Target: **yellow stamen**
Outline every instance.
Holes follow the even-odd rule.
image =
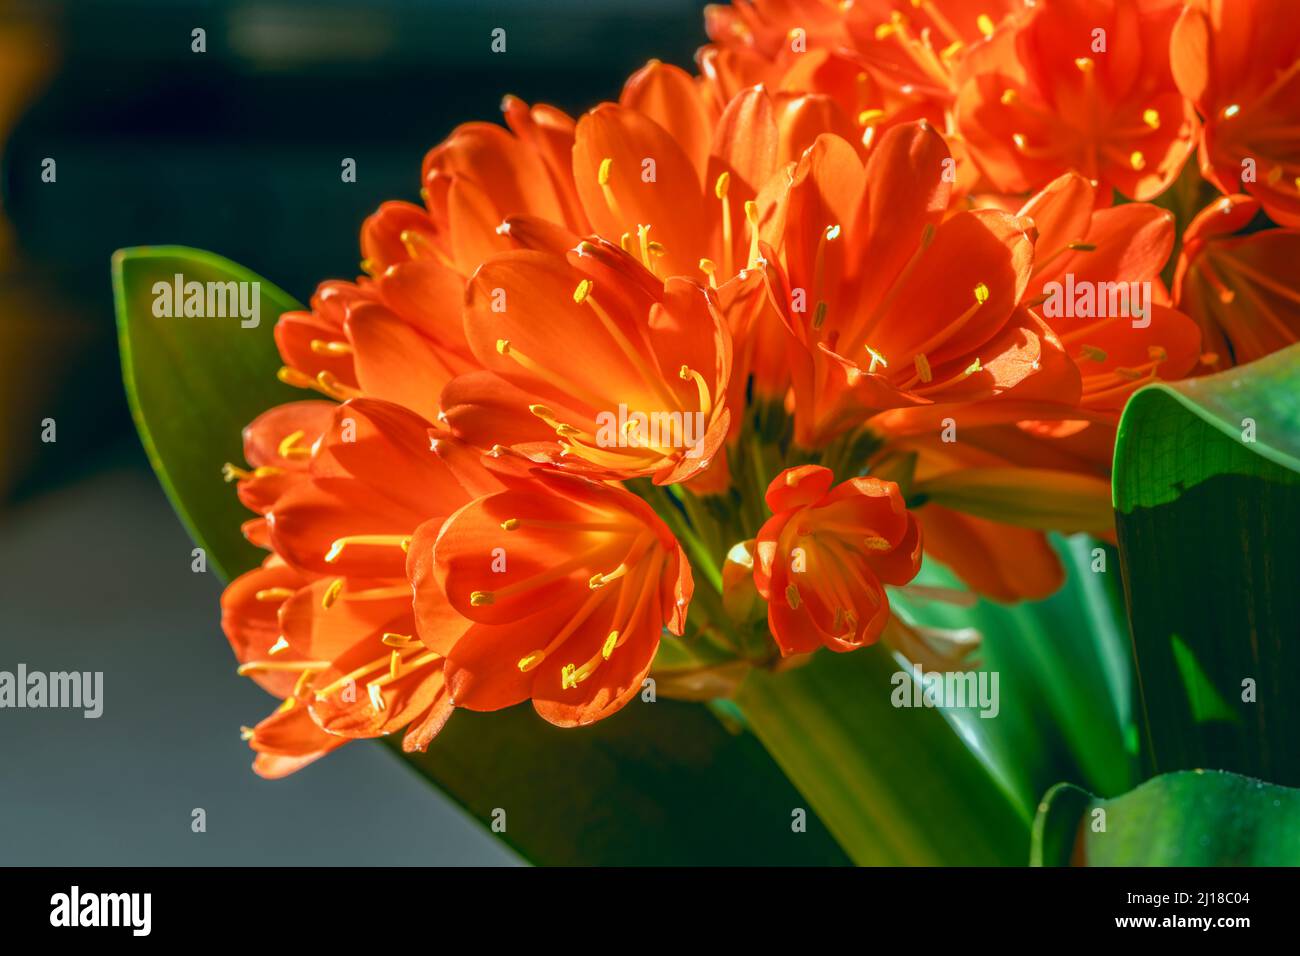
[[[353,354],[352,346],[345,341],[313,339],[310,343],[310,349],[315,354],[327,356],[344,356]]]
[[[926,355],[922,353],[914,357],[914,362],[918,377],[922,383],[929,383],[933,380],[932,370]]]
[[[293,596],[295,592],[291,589],[282,587],[274,587],[257,591],[255,595],[256,600],[263,602],[281,602]]]
[[[1144,111],[1143,116],[1144,123],[1153,130],[1159,130],[1161,123],[1160,116],[1157,110],[1149,108]]]
[[[977,19],[977,28],[986,38],[992,35],[995,31],[995,24],[991,17],[987,14],[981,13]]]
[[[545,659],[545,652],[541,650],[536,650],[519,659],[517,666],[520,671],[525,673],[533,669]]]
[[[884,368],[888,368],[888,363],[883,355],[869,346],[864,346],[871,357],[868,369],[868,374],[874,374],[878,365]]]
[[[484,606],[489,606],[495,603],[495,596],[494,592],[488,591],[476,590],[471,593],[470,600],[471,606],[477,607]]]
[[[404,648],[419,644],[412,635],[407,635],[389,632],[385,632],[382,636],[381,641],[384,645],[393,648]]]
[[[700,409],[705,419],[709,418],[713,408],[711,395],[708,385],[703,376],[686,365],[682,365],[679,371],[679,377],[685,381],[694,381],[697,391]]]
[[[1140,171],[1144,169],[1146,165],[1146,161],[1143,152],[1134,150],[1129,157],[1130,166],[1136,171]]]
[[[333,542],[325,557],[327,563],[335,563],[348,546],[377,546],[382,547],[399,546],[405,554],[408,550],[411,538],[407,536],[397,535],[358,535],[339,538]]]
[[[322,608],[328,610],[334,605],[343,589],[345,582],[343,578],[336,578],[327,588],[322,598]]]
[[[284,437],[278,446],[277,451],[280,457],[288,459],[310,457],[311,451],[309,447],[297,445],[305,435],[304,431],[298,430]]]

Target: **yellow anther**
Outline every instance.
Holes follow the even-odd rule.
[[[982,365],[980,359],[977,357],[971,365],[964,370],[964,374],[968,376],[976,373],[982,371]]]
[[[1000,99],[1001,104],[1005,106],[1010,106],[1015,104],[1019,100],[1019,96],[1016,90],[1008,88],[1001,94]]]
[[[291,589],[282,587],[275,587],[259,590],[255,594],[256,600],[260,602],[281,602],[293,596],[295,592]]]
[[[990,291],[988,287],[985,283],[981,282],[974,288],[974,295],[977,303],[983,305],[988,299],[990,295]]]
[[[298,430],[284,437],[279,444],[277,448],[278,455],[283,458],[299,458],[311,455],[308,447],[301,447],[297,444],[305,435],[304,431]]]
[[[747,200],[744,204],[744,210],[747,222],[752,225],[758,225],[758,207],[756,201],[752,200]]]
[[[606,156],[601,162],[598,171],[598,184],[604,186],[608,184],[612,165],[612,158]]]
[[[882,536],[871,534],[867,534],[863,540],[863,544],[868,550],[877,551],[889,551],[893,547],[889,541]]]
[[[1017,149],[1023,151],[1026,149],[1027,141],[1025,136],[1020,133],[1014,133],[1012,137],[1013,142]]]
[[[716,265],[711,259],[705,258],[701,258],[699,261],[699,267],[702,272],[708,276],[712,276],[716,270]]]
[[[716,198],[723,199],[727,197],[729,189],[730,179],[730,175],[728,171],[724,171],[716,178],[714,190]]]
[[[588,279],[582,279],[573,292],[573,299],[575,303],[582,304],[590,294],[593,287],[592,281]]]
[[[791,609],[797,610],[801,604],[801,599],[797,588],[793,583],[788,585],[785,594],[787,602]]]
[[[994,22],[990,16],[982,13],[977,17],[977,27],[981,33],[986,37],[991,36],[995,31],[995,26]]]
[[[322,597],[322,607],[327,610],[331,608],[336,602],[344,587],[345,582],[343,578],[336,578],[327,588]]]
[[[964,44],[959,40],[955,40],[940,52],[941,59],[946,60],[952,59],[964,48]]]
[[[881,109],[868,109],[860,112],[858,116],[858,121],[861,126],[871,126],[885,117],[885,111]]]
[[[1224,119],[1230,119],[1236,116],[1240,111],[1240,106],[1237,104],[1232,104],[1225,108],[1222,113]]]
[[[399,546],[404,554],[409,550],[410,536],[392,535],[357,535],[335,539],[324,558],[327,563],[335,563],[347,547],[356,545],[386,547]]]
[[[246,726],[240,726],[240,737],[242,741],[251,741],[255,736],[255,732],[254,728]]]
[[[619,631],[613,630],[607,637],[602,647],[601,654],[603,659],[608,660],[617,646],[619,635]]]
[[[508,355],[510,350],[510,342],[506,339],[498,339],[495,346],[497,353],[503,355]]]
[[[311,339],[310,348],[314,354],[326,356],[340,356],[351,355],[353,351],[351,345],[343,341],[331,340]]]
[[[495,601],[495,594],[490,591],[486,591],[476,590],[471,593],[470,600],[471,606],[477,607],[493,605]]]
[[[517,666],[520,671],[525,673],[533,669],[545,659],[545,652],[541,650],[536,650],[518,660]]]
[[[1132,168],[1136,171],[1140,171],[1144,169],[1146,165],[1146,160],[1144,154],[1140,151],[1134,150],[1129,157],[1129,162]]]
[[[1094,61],[1088,57],[1079,57],[1074,60],[1075,66],[1081,71],[1086,73],[1092,70],[1095,66]]]
[[[1153,130],[1159,129],[1161,124],[1160,115],[1157,110],[1149,108],[1144,111],[1143,116],[1143,122]]]
[[[865,347],[870,356],[870,361],[868,369],[868,374],[874,374],[876,370],[877,366],[888,368],[888,363],[883,355],[868,345],[863,347]]]
[[[914,363],[918,377],[922,383],[929,383],[933,380],[932,370],[927,357],[923,352],[914,357]]]
[[[510,518],[501,522],[501,529],[507,531],[515,531],[520,525],[520,520],[517,518]]]
[[[561,683],[562,689],[576,688],[578,681],[577,666],[571,663],[563,666],[561,674]]]

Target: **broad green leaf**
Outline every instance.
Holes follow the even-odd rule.
[[[240,266],[215,255],[183,247],[165,246],[119,250],[113,258],[112,273],[123,372],[130,408],[147,455],[167,495],[196,544],[205,549],[210,565],[226,579],[258,563],[260,553],[243,539],[239,526],[251,516],[221,479],[224,463],[243,464],[242,427],[270,406],[303,398],[302,393],[279,383],[275,376],[280,363],[273,339],[273,327],[281,312],[302,309],[288,294]],[[260,283],[260,320],[256,327],[243,328],[240,318],[156,317],[154,283],[172,284],[179,273],[187,281]]]
[[[559,730],[539,719],[527,705],[492,714],[458,713],[426,754],[407,758],[414,767],[487,825],[498,807],[506,812],[505,840],[529,860],[545,864],[727,863],[842,864],[848,860],[812,813],[805,833],[792,831],[790,812],[801,798],[753,737],[727,728],[704,706],[660,700],[653,703],[636,700],[615,717],[583,730]],[[267,407],[303,395],[279,384],[274,375],[279,363],[270,330],[281,311],[299,307],[286,295],[235,264],[209,253],[178,247],[123,249],[112,260],[125,385],[142,441],[167,494],[214,569],[227,578],[255,566],[261,554],[244,542],[238,526],[249,517],[221,477],[221,464],[242,461],[241,429]],[[155,318],[153,284],[179,274],[196,281],[260,281],[262,297],[261,324],[244,330],[236,319]],[[218,608],[212,607],[215,640]]]
[[[1042,801],[1034,827],[1031,863],[1040,866],[1300,866],[1300,791],[1221,771],[1180,771],[1159,776],[1115,799],[1101,800],[1076,787],[1064,784],[1050,790]]]
[[[910,622],[944,628],[974,627],[984,638],[975,658],[984,672],[998,675],[999,707],[996,717],[981,717],[976,709],[944,709],[943,715],[1001,783],[1024,818],[1031,819],[1041,794],[1052,784],[1065,780],[1109,796],[1125,792],[1137,782],[1132,668],[1126,640],[1115,555],[1091,538],[1052,539],[1067,573],[1063,587],[1048,600],[1007,605],[981,599],[971,607],[920,598],[907,588],[891,597],[891,605]],[[961,583],[943,566],[928,561],[916,583],[924,586],[957,588]]]
[[[969,749],[938,711],[923,707],[894,707],[893,699],[900,686],[911,699],[911,685],[894,678],[907,667],[881,644],[842,655],[819,650],[807,663],[780,673],[754,671],[741,687],[736,702],[747,723],[779,763],[854,862],[863,865],[973,865],[1022,864],[1027,857],[1029,821],[973,750]]]
[[[1291,785],[1300,785],[1300,698],[1291,687],[1300,671],[1300,416],[1300,345],[1216,376],[1144,387],[1130,400],[1120,424],[1114,467],[1114,497],[1129,613],[1147,727],[1148,761],[1153,772],[1213,766]]]

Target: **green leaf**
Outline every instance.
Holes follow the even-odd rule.
[[[996,717],[984,718],[974,709],[946,709],[941,712],[1002,784],[1025,819],[1031,818],[1041,794],[1053,783],[1067,780],[1108,796],[1124,792],[1138,781],[1134,752],[1133,677],[1126,639],[1115,555],[1090,538],[1052,539],[1067,573],[1063,587],[1048,600],[1007,605],[981,599],[971,607],[923,599],[909,588],[890,596],[895,611],[914,624],[953,629],[972,626],[984,636],[977,658],[980,671],[997,674],[1000,705]],[[930,560],[915,583],[924,586],[958,589],[960,582],[945,568]]]
[[[1221,771],[1180,771],[1156,777],[1117,799],[1100,800],[1071,785],[1056,786],[1044,797],[1035,821],[1031,861],[1038,866],[1088,865],[1096,866],[1300,866],[1300,791]]]
[[[812,814],[804,834],[791,830],[791,808],[801,803],[798,794],[751,735],[730,731],[702,705],[635,701],[616,717],[581,730],[559,730],[544,722],[525,705],[493,714],[457,713],[427,753],[406,759],[486,825],[497,808],[507,811],[504,839],[530,861],[547,864],[676,864],[703,863],[844,864],[847,858]],[[220,256],[179,246],[121,250],[112,261],[125,384],[141,439],[168,497],[217,572],[226,578],[254,567],[262,555],[243,540],[238,526],[250,516],[221,479],[221,464],[242,461],[241,429],[271,405],[303,397],[275,380],[279,363],[270,330],[281,311],[300,307],[280,290]],[[261,322],[258,328],[242,329],[237,319],[155,318],[153,284],[179,274],[194,281],[260,281]],[[212,607],[214,636],[219,609]]]
[[[1300,698],[1291,687],[1300,665],[1300,433],[1300,346],[1294,346],[1248,365],[1201,379],[1147,386],[1132,397],[1120,423],[1114,466],[1114,496],[1130,621],[1141,684],[1149,768],[1156,772],[1202,767],[1227,769],[1291,785],[1300,785],[1300,749],[1293,744],[1300,729]]]
[[[879,644],[843,655],[819,650],[806,664],[780,673],[752,672],[735,699],[745,719],[857,865],[973,865],[1022,864],[1027,855],[1029,823],[975,752],[966,746],[938,711],[922,707],[895,707],[892,701],[898,687],[911,696],[911,683],[897,684],[895,675],[906,672],[907,664]]]
[[[212,567],[226,579],[257,564],[260,552],[244,540],[239,526],[251,516],[222,479],[222,464],[243,462],[242,427],[272,405],[301,399],[303,393],[280,384],[275,375],[280,363],[271,331],[280,313],[303,308],[291,296],[240,266],[210,253],[176,246],[121,249],[113,256],[112,273],[123,373],[129,404],[146,453],[167,495],[194,541],[205,550]],[[257,327],[243,328],[240,318],[156,317],[154,284],[161,281],[171,286],[179,273],[188,282],[259,282],[261,318]]]

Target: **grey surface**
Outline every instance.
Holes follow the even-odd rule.
[[[511,853],[377,743],[353,743],[284,781],[263,781],[250,771],[251,753],[239,737],[239,725],[256,723],[276,702],[248,680],[235,676],[235,661],[219,628],[219,580],[190,570],[190,543],[151,475],[125,465],[39,497],[0,516],[0,669],[104,671],[104,715],[86,720],[79,711],[0,709],[0,865],[205,865],[510,864],[518,861]],[[191,832],[192,809],[206,809],[207,833]]]

